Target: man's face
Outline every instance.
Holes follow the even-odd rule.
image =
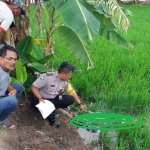
[[[15,6],[17,7],[14,7],[12,11],[14,16],[15,17],[19,16],[21,14],[22,10],[19,6]]]
[[[70,73],[62,73],[62,80],[68,81],[72,74],[72,71],[68,72]]]
[[[4,71],[8,72],[9,71],[14,70],[18,59],[17,56],[18,55],[14,52],[9,50],[8,49],[5,57],[1,57],[0,55],[0,65]]]

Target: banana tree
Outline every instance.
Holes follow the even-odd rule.
[[[123,47],[129,49],[133,46],[125,40],[115,29],[118,28],[127,31],[129,26],[129,22],[126,15],[131,15],[131,11],[121,8],[115,0],[42,0],[45,12],[41,15],[41,9],[38,4],[36,13],[39,29],[44,28],[46,32],[46,38],[44,43],[46,48],[43,53],[45,57],[46,56],[53,52],[55,47],[53,39],[53,35],[57,35],[63,43],[67,46],[71,53],[72,53],[83,63],[88,63],[88,68],[92,67],[92,62],[88,53],[87,46],[94,41],[97,36],[101,36]],[[43,40],[36,39],[35,42],[38,44],[43,44]],[[42,22],[41,16],[45,17]]]
[[[15,74],[16,72],[15,77],[11,76],[11,83],[15,83],[18,82],[22,84],[24,84],[27,79],[27,74],[25,66],[22,66],[22,64],[20,60],[19,60],[16,66],[16,70]]]

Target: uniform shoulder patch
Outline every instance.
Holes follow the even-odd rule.
[[[41,75],[40,80],[44,80],[44,76],[42,76]]]
[[[46,73],[47,76],[52,76],[54,74],[52,73]]]

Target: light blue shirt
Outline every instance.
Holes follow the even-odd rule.
[[[0,66],[0,97],[5,95],[5,93],[7,89],[8,85],[10,82],[10,77],[9,72],[5,72]]]

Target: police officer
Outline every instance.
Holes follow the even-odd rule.
[[[40,102],[44,102],[44,99],[46,99],[52,102],[57,110],[58,107],[59,108],[65,108],[74,103],[74,100],[78,105],[80,110],[83,111],[84,109],[84,107],[81,102],[77,94],[72,87],[69,81],[68,81],[72,74],[74,70],[74,68],[71,64],[67,62],[63,62],[60,66],[57,72],[52,72],[41,74],[41,76],[32,84],[31,89],[36,98],[34,102],[32,102],[32,106],[34,106]],[[54,119],[55,114],[53,111],[47,118],[47,120],[51,123],[49,124],[55,127],[59,127],[60,126]]]

